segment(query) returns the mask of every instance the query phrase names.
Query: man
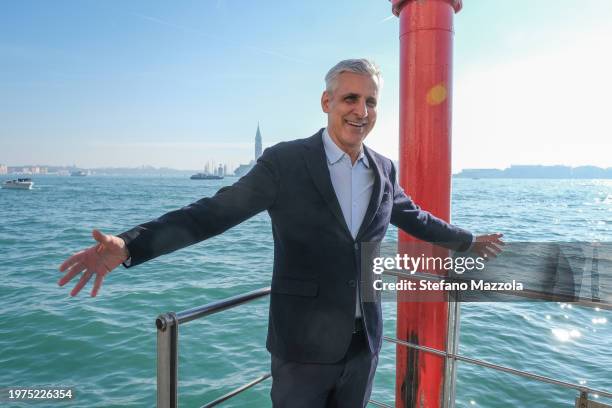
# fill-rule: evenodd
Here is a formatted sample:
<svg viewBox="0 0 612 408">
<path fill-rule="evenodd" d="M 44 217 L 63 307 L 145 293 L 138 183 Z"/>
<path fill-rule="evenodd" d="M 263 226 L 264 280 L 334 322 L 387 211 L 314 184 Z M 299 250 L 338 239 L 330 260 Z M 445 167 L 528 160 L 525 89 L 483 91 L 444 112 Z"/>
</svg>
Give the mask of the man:
<svg viewBox="0 0 612 408">
<path fill-rule="evenodd" d="M 266 209 L 271 218 L 275 246 L 267 346 L 272 355 L 272 400 L 275 407 L 364 407 L 368 402 L 382 338 L 381 302 L 362 302 L 359 291 L 361 276 L 360 256 L 363 242 L 381 242 L 390 222 L 418 238 L 433 242 L 444 242 L 454 250 L 466 250 L 471 247 L 477 254 L 495 256 L 501 243 L 500 234 L 476 237 L 435 217 L 416 206 L 398 184 L 396 171 L 391 161 L 363 145 L 364 140 L 375 124 L 381 77 L 378 68 L 367 59 L 341 61 L 328 72 L 320 104 L 328 119 L 327 127 L 308 138 L 280 143 L 265 150 L 252 170 L 232 186 L 222 188 L 216 194 L 115 236 L 92 232 L 97 244 L 74 255 L 61 265 L 60 271 L 68 271 L 58 284 L 63 285 L 79 273 L 85 271 L 70 295 L 76 295 L 92 276 L 97 275 L 91 295 L 96 295 L 106 274 L 122 263 L 130 267 L 216 235 Z"/>
</svg>

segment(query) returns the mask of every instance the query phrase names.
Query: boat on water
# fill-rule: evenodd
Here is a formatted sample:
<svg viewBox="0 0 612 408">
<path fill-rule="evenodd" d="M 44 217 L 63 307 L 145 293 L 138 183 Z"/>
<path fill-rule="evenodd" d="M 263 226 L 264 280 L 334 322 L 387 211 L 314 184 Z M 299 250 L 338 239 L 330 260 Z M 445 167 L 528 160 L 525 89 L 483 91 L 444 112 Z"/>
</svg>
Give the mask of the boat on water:
<svg viewBox="0 0 612 408">
<path fill-rule="evenodd" d="M 87 171 L 80 170 L 78 171 L 74 171 L 69 174 L 72 176 L 79 177 L 88 176 L 89 174 L 89 172 Z"/>
<path fill-rule="evenodd" d="M 191 176 L 190 179 L 195 180 L 219 180 L 224 178 L 224 176 L 208 174 L 206 173 L 198 173 Z"/>
<path fill-rule="evenodd" d="M 9 180 L 2 183 L 2 188 L 5 189 L 15 189 L 28 190 L 32 189 L 33 184 L 34 184 L 32 180 L 29 178 L 20 178 L 13 180 Z"/>
</svg>

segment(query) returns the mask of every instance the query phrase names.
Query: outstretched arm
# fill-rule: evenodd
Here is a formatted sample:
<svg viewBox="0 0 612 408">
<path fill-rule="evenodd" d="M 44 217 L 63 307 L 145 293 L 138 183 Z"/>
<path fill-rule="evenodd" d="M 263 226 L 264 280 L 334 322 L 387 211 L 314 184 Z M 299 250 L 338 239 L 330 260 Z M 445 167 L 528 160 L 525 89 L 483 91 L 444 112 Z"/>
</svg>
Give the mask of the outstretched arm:
<svg viewBox="0 0 612 408">
<path fill-rule="evenodd" d="M 178 210 L 170 212 L 156 219 L 133 228 L 119 235 L 126 243 L 131 256 L 129 268 L 154 258 L 188 246 L 217 235 L 272 206 L 276 198 L 279 183 L 278 168 L 276 164 L 274 152 L 267 148 L 251 171 L 231 186 L 223 187 L 212 197 L 207 197 Z"/>
<path fill-rule="evenodd" d="M 393 204 L 391 223 L 399 228 L 421 240 L 442 245 L 450 249 L 458 251 L 471 251 L 485 258 L 495 257 L 501 252 L 501 248 L 504 244 L 501 238 L 503 234 L 497 233 L 485 235 L 474 236 L 468 231 L 448 223 L 428 212 L 423 210 L 406 194 L 397 181 L 397 176 L 393 167 L 392 178 L 394 183 Z"/>
<path fill-rule="evenodd" d="M 94 238 L 99 243 L 68 258 L 60 267 L 60 271 L 67 273 L 58 283 L 62 286 L 80 273 L 84 273 L 70 295 L 75 296 L 95 273 L 97 275 L 91 295 L 96 295 L 106 274 L 130 258 L 129 268 L 161 255 L 166 254 L 219 234 L 258 213 L 271 207 L 275 202 L 278 186 L 278 169 L 273 151 L 267 148 L 251 171 L 231 186 L 223 187 L 212 197 L 202 199 L 178 210 L 170 212 L 156 219 L 138 226 L 116 236 L 102 234 L 94 230 Z"/>
</svg>

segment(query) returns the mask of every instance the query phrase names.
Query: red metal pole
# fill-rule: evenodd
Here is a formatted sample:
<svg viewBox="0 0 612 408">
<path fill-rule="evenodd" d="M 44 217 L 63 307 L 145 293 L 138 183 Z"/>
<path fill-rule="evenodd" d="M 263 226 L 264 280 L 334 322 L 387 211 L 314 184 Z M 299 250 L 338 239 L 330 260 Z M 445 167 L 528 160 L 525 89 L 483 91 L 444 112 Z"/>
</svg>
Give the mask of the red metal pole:
<svg viewBox="0 0 612 408">
<path fill-rule="evenodd" d="M 393 11 L 400 19 L 400 183 L 405 190 L 421 207 L 446 220 L 450 219 L 451 142 L 452 41 L 454 13 L 461 9 L 461 0 L 392 0 Z M 398 346 L 396 354 L 396 408 L 437 408 L 442 406 L 445 362 L 444 358 Z M 446 349 L 448 317 L 448 304 L 444 302 L 398 302 L 397 335 L 399 339 L 439 349 Z M 400 231 L 399 243 L 415 241 L 412 237 Z"/>
</svg>

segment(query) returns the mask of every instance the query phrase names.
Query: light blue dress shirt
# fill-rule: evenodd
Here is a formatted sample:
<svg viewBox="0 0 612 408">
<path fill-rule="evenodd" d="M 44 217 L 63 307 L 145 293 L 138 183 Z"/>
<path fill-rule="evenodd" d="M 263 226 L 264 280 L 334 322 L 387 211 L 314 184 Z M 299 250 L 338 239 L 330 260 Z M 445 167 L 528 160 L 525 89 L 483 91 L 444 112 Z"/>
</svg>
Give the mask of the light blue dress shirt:
<svg viewBox="0 0 612 408">
<path fill-rule="evenodd" d="M 353 238 L 356 238 L 369 204 L 374 184 L 374 174 L 367 157 L 362 149 L 354 165 L 349 155 L 340 149 L 331 138 L 326 127 L 323 133 L 323 143 L 332 184 L 345 220 Z M 361 312 L 359 305 L 359 285 L 357 285 L 357 293 L 356 316 L 360 318 Z"/>
<path fill-rule="evenodd" d="M 323 142 L 332 184 L 343 214 L 344 218 L 353 238 L 356 238 L 358 232 L 368 207 L 374 184 L 374 175 L 367 157 L 362 150 L 354 164 L 351 161 L 349 155 L 340 149 L 331 138 L 326 128 L 323 133 Z"/>
</svg>

